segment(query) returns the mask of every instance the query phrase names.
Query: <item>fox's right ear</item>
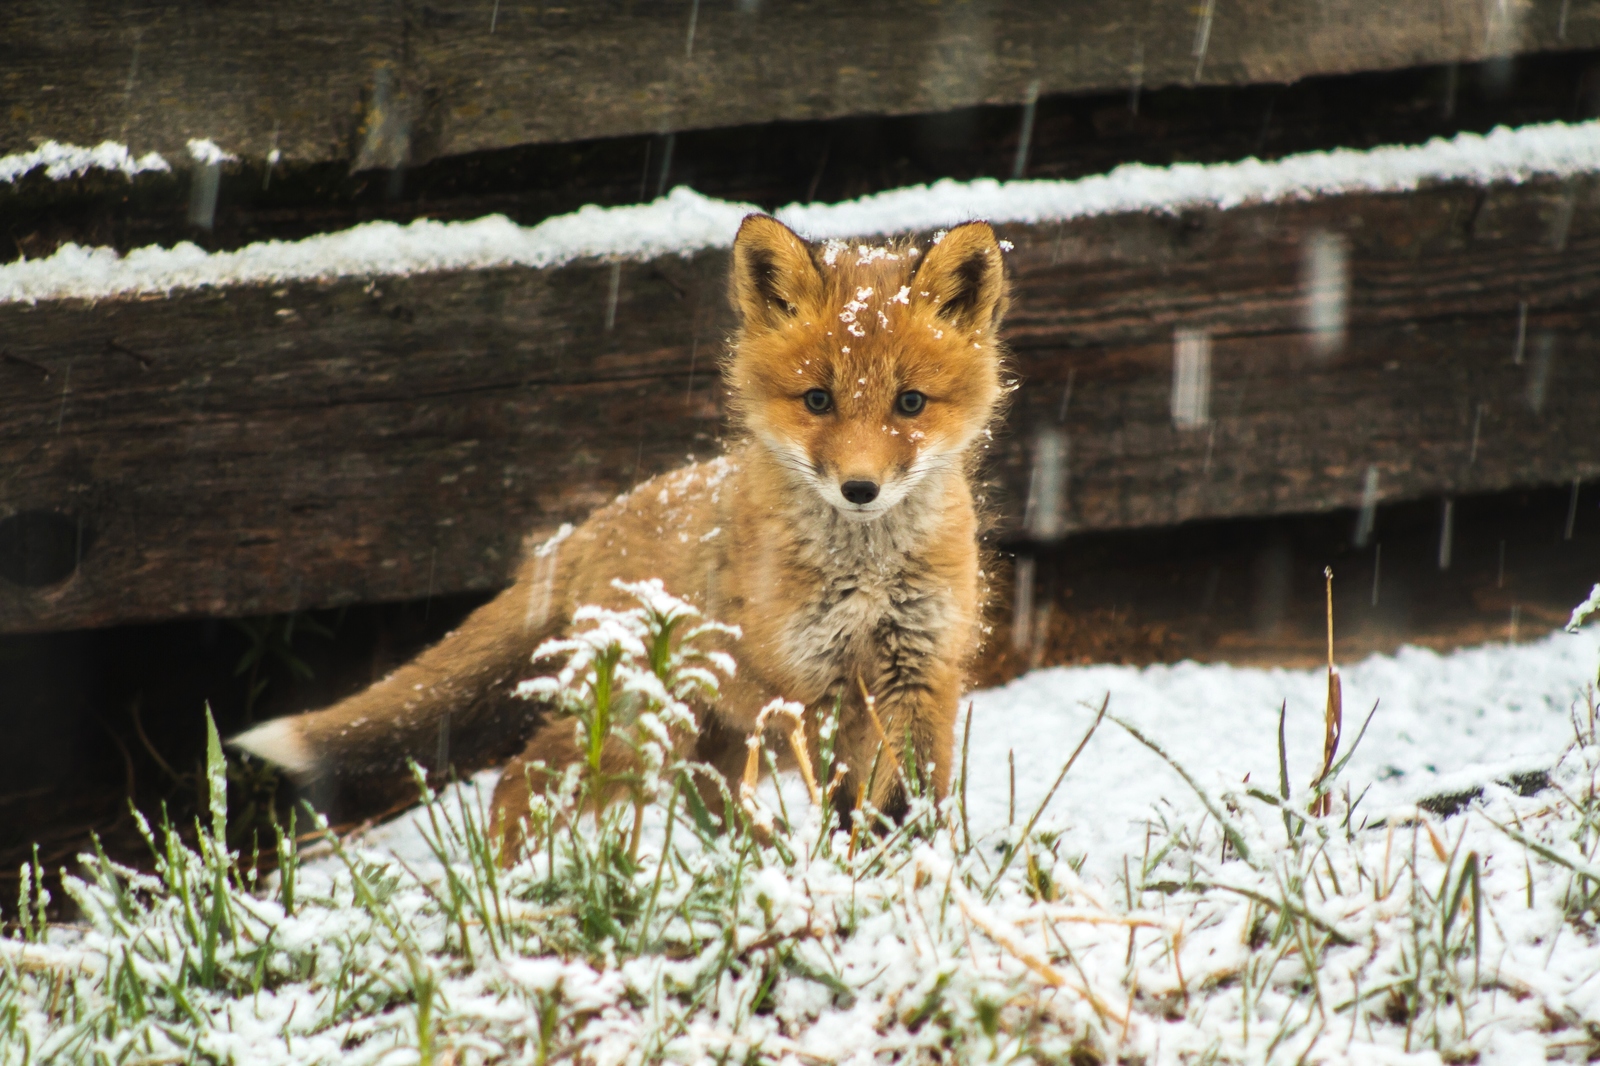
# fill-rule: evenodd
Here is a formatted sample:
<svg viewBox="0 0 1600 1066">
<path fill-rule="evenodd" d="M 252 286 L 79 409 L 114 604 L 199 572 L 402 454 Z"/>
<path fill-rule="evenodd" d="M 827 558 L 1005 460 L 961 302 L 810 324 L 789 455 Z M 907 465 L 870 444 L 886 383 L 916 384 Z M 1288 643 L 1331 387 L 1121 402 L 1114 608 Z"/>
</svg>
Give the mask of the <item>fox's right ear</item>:
<svg viewBox="0 0 1600 1066">
<path fill-rule="evenodd" d="M 823 285 L 821 275 L 806 243 L 790 229 L 770 216 L 752 214 L 743 220 L 733 244 L 730 297 L 746 328 L 775 328 L 797 315 L 802 307 L 820 302 Z"/>
</svg>

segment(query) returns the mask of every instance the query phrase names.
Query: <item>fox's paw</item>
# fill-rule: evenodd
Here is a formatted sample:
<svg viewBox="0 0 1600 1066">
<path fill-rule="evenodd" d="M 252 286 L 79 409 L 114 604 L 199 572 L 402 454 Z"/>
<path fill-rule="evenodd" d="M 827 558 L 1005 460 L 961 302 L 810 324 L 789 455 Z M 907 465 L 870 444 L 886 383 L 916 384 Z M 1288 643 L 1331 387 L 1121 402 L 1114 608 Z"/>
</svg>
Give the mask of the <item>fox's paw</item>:
<svg viewBox="0 0 1600 1066">
<path fill-rule="evenodd" d="M 901 825 L 909 812 L 909 802 L 904 785 L 896 781 L 881 799 L 870 806 L 875 809 L 877 816 L 869 821 L 862 820 L 861 824 L 864 829 L 887 832 L 889 827 Z M 834 809 L 840 825 L 847 828 L 855 824 L 862 809 L 846 796 L 846 789 L 840 788 L 835 792 Z"/>
</svg>

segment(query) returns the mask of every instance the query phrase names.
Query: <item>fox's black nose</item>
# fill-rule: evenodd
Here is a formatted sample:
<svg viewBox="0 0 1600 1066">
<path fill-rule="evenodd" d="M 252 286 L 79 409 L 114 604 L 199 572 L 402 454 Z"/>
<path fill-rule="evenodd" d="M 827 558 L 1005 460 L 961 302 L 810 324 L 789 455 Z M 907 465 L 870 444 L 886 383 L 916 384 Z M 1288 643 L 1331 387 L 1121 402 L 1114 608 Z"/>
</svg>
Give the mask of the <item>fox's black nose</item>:
<svg viewBox="0 0 1600 1066">
<path fill-rule="evenodd" d="M 844 482 L 841 486 L 841 491 L 844 497 L 850 504 L 863 505 L 870 503 L 878 496 L 879 486 L 874 482 L 858 480 Z"/>
</svg>

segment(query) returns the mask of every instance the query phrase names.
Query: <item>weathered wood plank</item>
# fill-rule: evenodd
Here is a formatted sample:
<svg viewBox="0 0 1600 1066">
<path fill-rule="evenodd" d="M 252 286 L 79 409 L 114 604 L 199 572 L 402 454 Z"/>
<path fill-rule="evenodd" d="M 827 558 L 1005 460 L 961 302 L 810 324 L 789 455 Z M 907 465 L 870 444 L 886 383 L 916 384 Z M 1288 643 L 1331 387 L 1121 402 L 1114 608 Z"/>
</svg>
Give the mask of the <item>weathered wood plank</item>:
<svg viewBox="0 0 1600 1066">
<path fill-rule="evenodd" d="M 0 306 L 0 631 L 28 631 L 197 614 L 243 614 L 493 587 L 505 579 L 525 534 L 577 519 L 641 478 L 717 450 L 721 418 L 714 366 L 730 323 L 723 305 L 722 252 L 636 264 L 581 263 L 546 271 L 506 270 L 180 293 L 165 299 Z M 1205 517 L 1316 511 L 1360 505 L 1370 465 L 1383 501 L 1600 476 L 1600 178 L 1486 189 L 1456 186 L 1164 217 L 1125 216 L 1007 229 L 1017 292 L 1008 332 L 1023 386 L 992 456 L 994 506 L 1004 531 L 1022 532 L 1041 433 L 1066 443 L 1057 523 L 1031 524 L 1034 534 L 1158 525 Z M 1351 267 L 1346 336 L 1324 352 L 1305 324 L 1304 261 L 1316 233 L 1342 240 Z M 1174 331 L 1207 330 L 1211 339 L 1209 421 L 1194 429 L 1173 426 Z M 618 299 L 606 328 L 614 268 Z"/>
<path fill-rule="evenodd" d="M 667 137 L 654 134 L 539 145 L 445 158 L 402 172 L 348 172 L 348 164 L 242 161 L 219 168 L 216 207 L 209 230 L 191 217 L 194 171 L 124 175 L 94 170 L 72 180 L 54 180 L 41 171 L 0 188 L 0 261 L 46 258 L 67 242 L 121 249 L 191 240 L 210 250 L 233 249 L 264 239 L 293 240 L 374 220 L 471 219 L 499 212 L 526 226 L 592 204 L 607 206 L 647 201 L 664 189 L 685 184 L 706 195 L 775 209 L 794 202 L 832 202 L 948 179 L 1014 175 L 1023 116 L 1034 117 L 1024 171 L 1028 178 L 1070 178 L 1106 173 L 1125 163 L 1229 162 L 1251 156 L 1270 160 L 1305 151 L 1424 143 L 1435 137 L 1600 115 L 1600 51 L 1575 51 L 1520 61 L 1508 72 L 1486 63 L 1460 68 L 1432 66 L 1308 79 L 1294 85 L 1212 86 L 1047 96 L 1029 112 L 1021 105 L 902 116 L 877 116 L 694 129 Z"/>
<path fill-rule="evenodd" d="M 632 268 L 614 331 L 603 329 L 608 268 L 542 272 L 501 271 L 274 290 L 247 289 L 86 308 L 5 308 L 9 352 L 54 370 L 50 381 L 15 361 L 5 366 L 3 513 L 55 507 L 85 518 L 89 552 L 74 588 L 0 596 L 0 614 L 38 626 L 87 609 L 91 623 L 118 617 L 273 610 L 286 603 L 350 602 L 490 585 L 501 580 L 524 532 L 587 512 L 627 484 L 646 449 L 654 470 L 693 446 L 710 455 L 717 411 L 709 398 L 714 341 L 708 333 L 694 390 L 684 378 L 697 306 L 649 266 Z"/>
<path fill-rule="evenodd" d="M 0 153 L 27 149 L 45 138 L 86 144 L 109 138 L 181 159 L 186 140 L 203 136 L 254 160 L 277 148 L 294 161 L 349 160 L 360 170 L 512 145 L 788 120 L 926 112 L 987 103 L 1015 103 L 1031 95 L 1142 86 L 1289 82 L 1312 75 L 1470 61 L 1516 53 L 1600 46 L 1600 7 L 1563 0 L 1409 5 L 1372 0 L 1330 0 L 1313 6 L 1276 0 L 1158 0 L 1134 6 L 1114 0 L 894 0 L 868 5 L 821 0 L 782 3 L 604 0 L 562 7 L 511 0 L 435 0 L 430 4 L 290 0 L 269 4 L 178 5 L 158 0 L 63 4 L 54 0 L 11 0 L 0 14 Z"/>
<path fill-rule="evenodd" d="M 1160 525 L 1207 517 L 1327 510 L 1361 505 L 1369 465 L 1377 471 L 1380 500 L 1485 491 L 1600 475 L 1600 451 L 1591 428 L 1600 412 L 1600 181 L 1589 179 L 1524 187 L 1438 188 L 1407 196 L 1368 196 L 1168 218 L 1107 218 L 1025 235 L 1014 258 L 1019 298 L 1008 329 L 1024 381 L 997 464 L 1014 501 L 1007 514 L 1018 522 L 1041 432 L 1067 442 L 1059 522 L 1062 531 Z M 1346 339 L 1327 352 L 1305 328 L 1307 247 L 1317 234 L 1335 235 L 1346 250 L 1351 275 Z M 1174 332 L 1203 329 L 1210 335 L 1210 422 L 1191 429 L 1173 425 Z"/>
</svg>

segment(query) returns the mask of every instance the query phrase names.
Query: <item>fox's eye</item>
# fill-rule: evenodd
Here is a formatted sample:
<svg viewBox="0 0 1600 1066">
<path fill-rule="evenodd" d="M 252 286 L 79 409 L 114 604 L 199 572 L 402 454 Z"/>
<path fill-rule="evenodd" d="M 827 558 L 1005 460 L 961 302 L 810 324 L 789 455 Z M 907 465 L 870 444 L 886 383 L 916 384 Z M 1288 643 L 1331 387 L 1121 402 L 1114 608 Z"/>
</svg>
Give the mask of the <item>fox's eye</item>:
<svg viewBox="0 0 1600 1066">
<path fill-rule="evenodd" d="M 921 412 L 925 406 L 926 400 L 925 394 L 912 390 L 901 393 L 897 399 L 897 408 L 903 414 L 913 416 Z"/>
<path fill-rule="evenodd" d="M 803 397 L 807 409 L 813 413 L 821 414 L 827 412 L 832 404 L 831 395 L 826 389 L 816 388 L 807 391 Z"/>
</svg>

